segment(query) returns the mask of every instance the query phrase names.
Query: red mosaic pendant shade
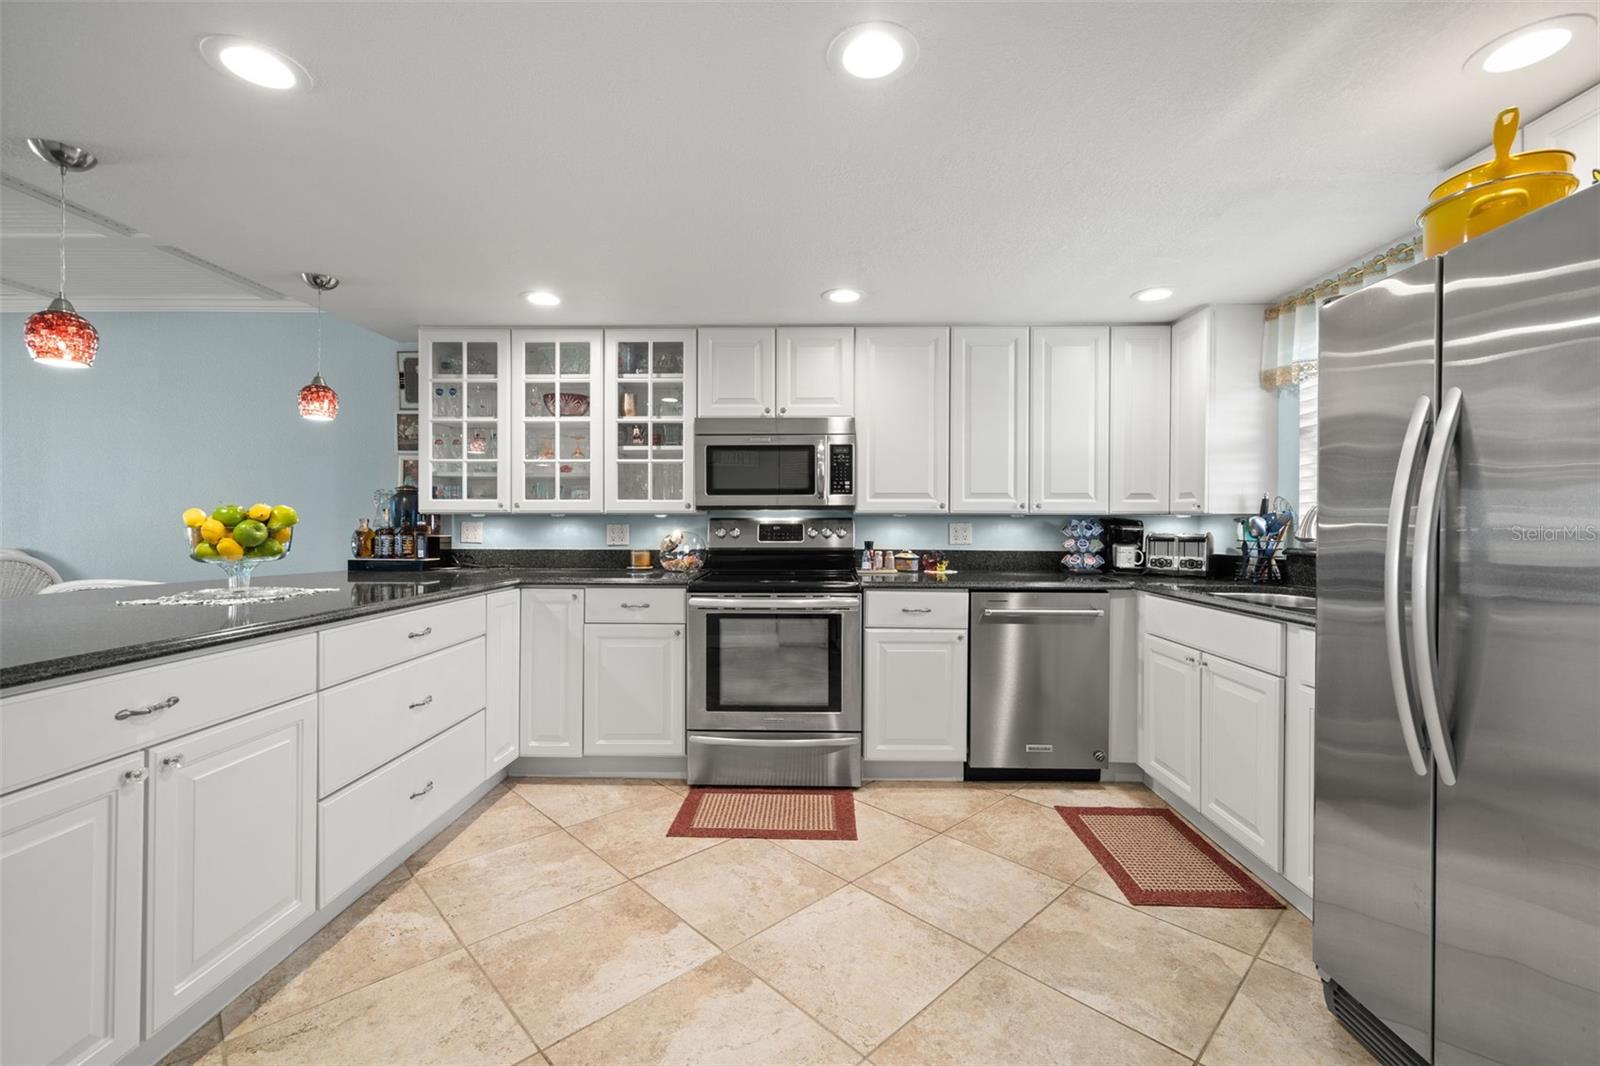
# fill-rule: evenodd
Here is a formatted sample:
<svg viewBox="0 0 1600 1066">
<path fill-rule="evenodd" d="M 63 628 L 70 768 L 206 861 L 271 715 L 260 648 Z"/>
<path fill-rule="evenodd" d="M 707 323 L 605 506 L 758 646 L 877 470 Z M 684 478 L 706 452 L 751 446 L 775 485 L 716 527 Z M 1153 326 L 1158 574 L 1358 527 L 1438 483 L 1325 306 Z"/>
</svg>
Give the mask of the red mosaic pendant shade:
<svg viewBox="0 0 1600 1066">
<path fill-rule="evenodd" d="M 327 384 L 319 373 L 299 392 L 298 407 L 301 417 L 314 421 L 333 421 L 337 416 L 339 401 L 336 392 Z"/>
<path fill-rule="evenodd" d="M 63 298 L 58 298 L 46 309 L 31 315 L 25 324 L 25 343 L 33 360 L 41 364 L 64 367 L 87 368 L 93 366 L 98 346 L 98 332 L 89 321 L 77 313 L 70 303 Z"/>
</svg>

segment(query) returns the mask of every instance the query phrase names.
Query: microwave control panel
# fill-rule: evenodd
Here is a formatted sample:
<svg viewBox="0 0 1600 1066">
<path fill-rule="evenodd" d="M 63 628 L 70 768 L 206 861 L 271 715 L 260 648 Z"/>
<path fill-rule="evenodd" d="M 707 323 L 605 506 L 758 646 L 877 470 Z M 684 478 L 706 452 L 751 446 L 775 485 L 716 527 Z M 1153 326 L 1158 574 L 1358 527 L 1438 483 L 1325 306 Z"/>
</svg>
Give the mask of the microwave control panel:
<svg viewBox="0 0 1600 1066">
<path fill-rule="evenodd" d="M 853 495 L 853 446 L 849 444 L 829 444 L 829 496 L 846 496 Z"/>
</svg>

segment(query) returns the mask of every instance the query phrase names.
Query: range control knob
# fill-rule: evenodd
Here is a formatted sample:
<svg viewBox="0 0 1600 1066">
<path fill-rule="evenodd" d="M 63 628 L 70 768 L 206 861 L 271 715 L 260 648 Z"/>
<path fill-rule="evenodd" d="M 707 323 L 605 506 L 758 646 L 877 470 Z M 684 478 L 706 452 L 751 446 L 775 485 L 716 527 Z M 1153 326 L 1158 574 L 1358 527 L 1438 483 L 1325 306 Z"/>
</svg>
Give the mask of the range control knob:
<svg viewBox="0 0 1600 1066">
<path fill-rule="evenodd" d="M 737 539 L 741 536 L 742 530 L 738 527 L 733 527 L 729 532 L 730 536 Z"/>
<path fill-rule="evenodd" d="M 727 534 L 727 528 L 719 526 L 713 530 L 713 534 L 718 538 L 724 538 Z"/>
<path fill-rule="evenodd" d="M 832 538 L 837 535 L 836 531 L 830 528 L 824 527 L 821 534 L 826 538 Z"/>
<path fill-rule="evenodd" d="M 805 533 L 808 538 L 816 538 L 818 535 L 818 530 L 814 527 L 807 527 Z"/>
</svg>

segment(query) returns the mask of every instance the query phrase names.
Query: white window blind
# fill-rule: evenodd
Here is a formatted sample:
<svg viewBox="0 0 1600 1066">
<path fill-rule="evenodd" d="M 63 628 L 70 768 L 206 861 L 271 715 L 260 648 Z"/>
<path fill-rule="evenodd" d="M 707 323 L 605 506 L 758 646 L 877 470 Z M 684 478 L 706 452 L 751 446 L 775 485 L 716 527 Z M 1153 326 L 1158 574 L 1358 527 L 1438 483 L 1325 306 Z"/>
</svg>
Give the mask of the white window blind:
<svg viewBox="0 0 1600 1066">
<path fill-rule="evenodd" d="M 1298 503 L 1295 514 L 1304 515 L 1317 502 L 1318 440 L 1318 376 L 1312 375 L 1301 381 L 1298 387 Z"/>
</svg>

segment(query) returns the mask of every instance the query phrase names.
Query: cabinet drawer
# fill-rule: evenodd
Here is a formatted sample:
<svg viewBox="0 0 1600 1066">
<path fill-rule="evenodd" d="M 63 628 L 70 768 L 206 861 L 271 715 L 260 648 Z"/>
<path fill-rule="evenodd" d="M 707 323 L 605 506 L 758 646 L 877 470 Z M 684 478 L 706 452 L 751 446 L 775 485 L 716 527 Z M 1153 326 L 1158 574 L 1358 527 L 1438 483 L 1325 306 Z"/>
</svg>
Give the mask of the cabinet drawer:
<svg viewBox="0 0 1600 1066">
<path fill-rule="evenodd" d="M 1287 677 L 1314 687 L 1315 681 L 1316 633 L 1314 629 L 1302 626 L 1287 626 Z"/>
<path fill-rule="evenodd" d="M 485 638 L 478 637 L 461 644 L 352 681 L 321 693 L 321 762 L 318 795 L 324 797 L 485 706 Z"/>
<path fill-rule="evenodd" d="M 325 688 L 462 642 L 485 632 L 485 596 L 473 596 L 432 606 L 385 615 L 374 619 L 326 630 L 321 633 L 321 686 Z"/>
<path fill-rule="evenodd" d="M 481 711 L 319 804 L 319 908 L 344 891 L 484 781 L 484 717 Z"/>
<path fill-rule="evenodd" d="M 964 592 L 928 590 L 869 590 L 866 594 L 865 623 L 866 627 L 964 629 L 968 629 L 968 595 Z"/>
<path fill-rule="evenodd" d="M 315 691 L 316 685 L 316 638 L 310 634 L 121 672 L 84 682 L 66 684 L 0 701 L 0 788 L 7 790 L 94 763 Z"/>
<path fill-rule="evenodd" d="M 1199 650 L 1280 676 L 1284 673 L 1284 626 L 1280 623 L 1145 593 L 1140 604 L 1141 628 L 1145 633 L 1156 635 Z"/>
<path fill-rule="evenodd" d="M 590 623 L 680 623 L 686 620 L 686 591 L 678 588 L 665 589 L 606 588 L 586 589 L 586 621 Z"/>
</svg>

